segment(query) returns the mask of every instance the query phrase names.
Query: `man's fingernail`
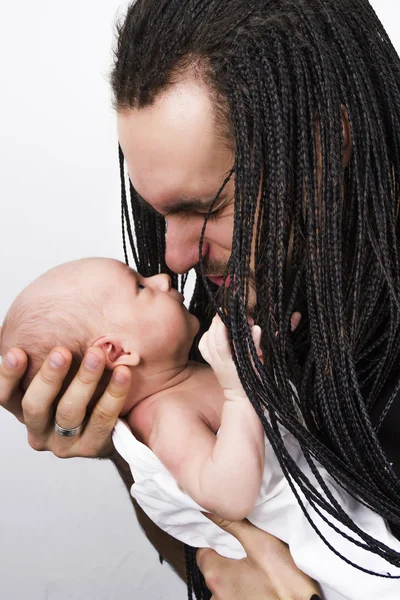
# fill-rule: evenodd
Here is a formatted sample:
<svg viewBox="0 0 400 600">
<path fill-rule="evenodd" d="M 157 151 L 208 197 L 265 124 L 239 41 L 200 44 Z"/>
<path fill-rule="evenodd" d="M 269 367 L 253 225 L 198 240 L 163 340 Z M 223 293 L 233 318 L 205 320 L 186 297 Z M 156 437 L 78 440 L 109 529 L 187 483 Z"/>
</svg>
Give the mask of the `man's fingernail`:
<svg viewBox="0 0 400 600">
<path fill-rule="evenodd" d="M 127 381 L 127 377 L 121 373 L 119 372 L 115 372 L 113 376 L 113 379 L 115 383 L 119 384 L 123 384 Z"/>
<path fill-rule="evenodd" d="M 85 364 L 88 368 L 92 369 L 96 369 L 99 365 L 101 361 L 98 357 L 98 356 L 92 353 L 90 353 L 86 356 L 85 360 Z"/>
<path fill-rule="evenodd" d="M 65 363 L 65 360 L 62 354 L 58 352 L 55 352 L 51 354 L 49 361 L 49 363 L 53 368 L 58 369 L 63 367 Z"/>
<path fill-rule="evenodd" d="M 17 367 L 18 363 L 18 361 L 14 353 L 10 352 L 9 352 L 6 354 L 5 363 L 7 367 L 8 368 L 13 369 Z"/>
</svg>

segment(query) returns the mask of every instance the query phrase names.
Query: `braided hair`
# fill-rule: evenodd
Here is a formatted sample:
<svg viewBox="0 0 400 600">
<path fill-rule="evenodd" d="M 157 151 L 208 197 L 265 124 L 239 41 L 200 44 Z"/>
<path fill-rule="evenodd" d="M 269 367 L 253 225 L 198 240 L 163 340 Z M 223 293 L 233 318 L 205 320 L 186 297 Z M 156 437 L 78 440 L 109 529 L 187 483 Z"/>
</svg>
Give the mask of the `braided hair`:
<svg viewBox="0 0 400 600">
<path fill-rule="evenodd" d="M 313 519 L 316 514 L 349 541 L 399 567 L 400 554 L 360 529 L 340 506 L 317 467 L 321 464 L 340 487 L 387 520 L 395 534 L 400 532 L 400 483 L 378 439 L 379 427 L 370 417 L 389 380 L 398 382 L 386 402 L 386 413 L 399 389 L 400 333 L 399 191 L 400 173 L 400 60 L 368 0 L 137 0 L 129 9 L 118 31 L 112 80 L 116 109 L 147 107 L 188 69 L 195 68 L 208 88 L 221 128 L 235 150 L 234 230 L 230 260 L 225 275 L 231 278 L 223 297 L 224 311 L 219 311 L 214 289 L 206 280 L 200 259 L 191 311 L 199 317 L 205 329 L 209 325 L 211 309 L 218 310 L 228 328 L 234 360 L 245 391 L 258 414 L 288 482 L 313 529 L 335 553 L 361 571 L 371 572 L 340 554 L 320 532 Z M 132 184 L 128 195 L 121 149 L 122 207 L 125 256 L 128 262 L 126 234 L 138 269 L 146 276 L 162 271 L 171 273 L 175 286 L 184 286 L 186 279 L 170 272 L 165 263 L 165 221 L 136 202 Z M 257 358 L 247 318 L 252 278 L 257 298 L 254 315 L 263 332 L 264 365 Z M 285 429 L 297 439 L 312 477 L 306 476 L 289 454 L 281 435 Z M 349 123 L 353 148 L 350 164 L 343 169 L 343 111 Z M 291 333 L 290 318 L 295 309 L 304 317 L 295 333 Z M 187 562 L 194 569 L 193 552 Z M 333 520 L 346 526 L 338 529 Z"/>
</svg>

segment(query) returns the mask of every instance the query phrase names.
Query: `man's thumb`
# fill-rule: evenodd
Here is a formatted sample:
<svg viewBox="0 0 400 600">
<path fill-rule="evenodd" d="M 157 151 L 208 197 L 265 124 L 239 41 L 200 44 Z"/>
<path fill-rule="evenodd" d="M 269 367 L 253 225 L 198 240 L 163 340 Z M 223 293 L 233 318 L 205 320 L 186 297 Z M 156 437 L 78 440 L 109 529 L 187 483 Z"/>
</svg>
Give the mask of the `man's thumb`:
<svg viewBox="0 0 400 600">
<path fill-rule="evenodd" d="M 203 574 L 206 579 L 209 575 L 212 568 L 214 571 L 218 571 L 220 568 L 222 563 L 228 560 L 220 556 L 217 552 L 212 549 L 208 548 L 202 548 L 197 551 L 196 556 L 196 562 L 198 567 Z"/>
<path fill-rule="evenodd" d="M 265 531 L 260 529 L 252 524 L 246 519 L 239 521 L 231 521 L 225 520 L 215 515 L 208 513 L 202 513 L 208 518 L 221 528 L 235 537 L 241 544 L 249 558 L 253 557 L 256 559 L 260 554 L 260 552 L 275 551 L 282 552 L 281 546 L 287 548 L 284 543 Z"/>
</svg>

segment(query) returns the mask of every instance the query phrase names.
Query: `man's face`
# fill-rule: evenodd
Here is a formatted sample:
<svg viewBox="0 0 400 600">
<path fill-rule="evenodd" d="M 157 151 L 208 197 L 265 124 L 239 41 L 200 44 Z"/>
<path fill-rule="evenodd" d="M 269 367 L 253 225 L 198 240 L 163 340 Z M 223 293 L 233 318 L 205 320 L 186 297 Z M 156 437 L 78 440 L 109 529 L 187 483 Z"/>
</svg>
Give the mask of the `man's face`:
<svg viewBox="0 0 400 600">
<path fill-rule="evenodd" d="M 167 219 L 166 249 L 166 261 L 170 269 L 178 273 L 184 273 L 199 264 L 199 242 L 205 217 L 212 202 L 233 166 L 234 154 L 220 134 L 215 122 L 215 115 L 211 101 L 204 86 L 193 78 L 188 78 L 172 86 L 157 98 L 152 106 L 142 109 L 127 109 L 118 113 L 118 134 L 132 184 L 141 199 Z M 211 280 L 220 285 L 231 253 L 234 203 L 234 179 L 233 176 L 224 189 L 207 225 L 203 248 L 203 255 L 206 274 Z"/>
</svg>

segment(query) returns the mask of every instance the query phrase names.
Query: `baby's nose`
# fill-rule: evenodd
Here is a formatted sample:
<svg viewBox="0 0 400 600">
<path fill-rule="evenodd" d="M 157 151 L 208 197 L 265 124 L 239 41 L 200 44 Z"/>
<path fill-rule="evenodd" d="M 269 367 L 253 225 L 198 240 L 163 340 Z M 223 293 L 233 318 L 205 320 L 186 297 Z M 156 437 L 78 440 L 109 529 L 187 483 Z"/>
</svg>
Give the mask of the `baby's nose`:
<svg viewBox="0 0 400 600">
<path fill-rule="evenodd" d="M 164 292 L 168 292 L 170 290 L 171 286 L 171 279 L 169 275 L 167 274 L 159 274 L 157 275 L 147 279 L 147 284 L 159 290 Z"/>
</svg>

